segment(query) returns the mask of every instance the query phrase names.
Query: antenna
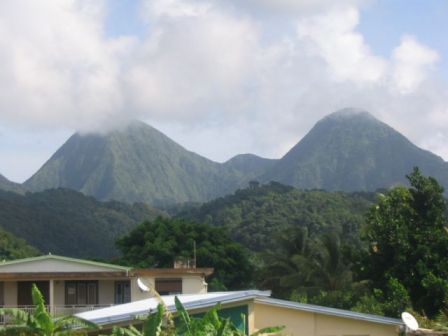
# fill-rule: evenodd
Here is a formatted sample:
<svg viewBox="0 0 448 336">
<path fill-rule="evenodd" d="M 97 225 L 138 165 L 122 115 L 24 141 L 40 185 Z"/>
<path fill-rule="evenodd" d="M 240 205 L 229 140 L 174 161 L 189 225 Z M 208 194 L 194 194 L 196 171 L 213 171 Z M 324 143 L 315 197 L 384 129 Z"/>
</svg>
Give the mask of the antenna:
<svg viewBox="0 0 448 336">
<path fill-rule="evenodd" d="M 142 290 L 144 292 L 150 292 L 150 287 L 149 287 L 146 285 L 144 283 L 141 278 L 137 278 L 137 284 L 141 291 Z"/>
<path fill-rule="evenodd" d="M 193 247 L 194 251 L 193 250 L 194 254 L 194 268 L 197 268 L 196 263 L 196 242 L 194 239 L 193 243 Z"/>
<path fill-rule="evenodd" d="M 401 315 L 401 317 L 404 323 L 409 330 L 414 331 L 418 330 L 419 328 L 418 322 L 417 321 L 410 313 L 404 312 Z"/>
</svg>

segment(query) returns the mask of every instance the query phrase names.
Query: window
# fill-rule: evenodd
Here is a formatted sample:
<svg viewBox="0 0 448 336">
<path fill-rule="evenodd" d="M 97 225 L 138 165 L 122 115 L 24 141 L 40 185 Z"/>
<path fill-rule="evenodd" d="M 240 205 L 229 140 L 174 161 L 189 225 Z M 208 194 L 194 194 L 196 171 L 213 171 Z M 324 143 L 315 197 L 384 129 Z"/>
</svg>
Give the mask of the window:
<svg viewBox="0 0 448 336">
<path fill-rule="evenodd" d="M 182 278 L 170 279 L 158 278 L 160 279 L 155 279 L 155 288 L 157 292 L 161 295 L 181 294 L 182 292 Z"/>
<path fill-rule="evenodd" d="M 116 281 L 115 284 L 115 304 L 127 303 L 131 301 L 130 285 L 130 281 Z"/>
<path fill-rule="evenodd" d="M 65 301 L 67 305 L 93 305 L 98 304 L 98 281 L 65 281 Z"/>
<path fill-rule="evenodd" d="M 0 306 L 3 306 L 4 304 L 4 283 L 2 282 L 0 282 Z"/>
</svg>

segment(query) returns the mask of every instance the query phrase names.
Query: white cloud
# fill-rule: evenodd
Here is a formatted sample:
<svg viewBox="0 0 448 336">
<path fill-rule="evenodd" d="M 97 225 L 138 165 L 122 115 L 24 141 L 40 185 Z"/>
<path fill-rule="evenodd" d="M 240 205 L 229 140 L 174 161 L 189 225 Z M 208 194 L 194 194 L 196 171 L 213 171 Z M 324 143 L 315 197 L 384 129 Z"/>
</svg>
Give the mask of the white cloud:
<svg viewBox="0 0 448 336">
<path fill-rule="evenodd" d="M 123 99 L 119 80 L 120 64 L 119 57 L 123 56 L 124 49 L 130 44 L 127 39 L 109 41 L 103 37 L 102 26 L 104 11 L 103 1 L 49 0 L 35 1 L 31 0 L 7 1 L 0 2 L 0 81 L 2 88 L 0 95 L 0 111 L 3 120 L 15 120 L 19 123 L 25 122 L 35 125 L 59 127 L 63 125 L 74 128 L 87 128 L 96 127 L 109 119 L 110 114 L 118 118 Z"/>
<path fill-rule="evenodd" d="M 393 61 L 395 66 L 393 74 L 393 79 L 398 89 L 403 93 L 407 93 L 414 90 L 426 79 L 428 72 L 439 59 L 438 53 L 428 47 L 421 44 L 413 36 L 404 36 L 401 41 L 400 45 L 393 51 Z"/>
<path fill-rule="evenodd" d="M 307 50 L 317 57 L 322 57 L 328 65 L 330 69 L 332 77 L 338 81 L 369 82 L 377 82 L 385 76 L 387 69 L 387 65 L 385 60 L 372 54 L 362 35 L 355 30 L 359 22 L 359 14 L 358 10 L 352 7 L 347 7 L 322 14 L 317 15 L 300 19 L 298 25 L 298 35 Z"/>
</svg>

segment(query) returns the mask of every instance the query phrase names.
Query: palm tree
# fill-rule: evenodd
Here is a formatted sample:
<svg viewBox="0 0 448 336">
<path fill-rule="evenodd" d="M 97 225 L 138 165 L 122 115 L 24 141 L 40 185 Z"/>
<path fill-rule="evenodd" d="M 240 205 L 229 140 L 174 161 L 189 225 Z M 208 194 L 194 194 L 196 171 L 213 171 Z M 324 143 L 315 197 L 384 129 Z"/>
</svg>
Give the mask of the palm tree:
<svg viewBox="0 0 448 336">
<path fill-rule="evenodd" d="M 293 290 L 302 289 L 308 285 L 312 271 L 311 273 L 312 262 L 311 258 L 312 254 L 312 246 L 309 239 L 307 230 L 303 228 L 291 228 L 284 231 L 275 238 L 277 248 L 274 250 L 268 250 L 260 255 L 264 264 L 260 273 L 262 286 L 271 289 L 274 295 L 283 298 L 289 298 Z"/>
<path fill-rule="evenodd" d="M 0 315 L 12 317 L 12 324 L 6 326 L 0 327 L 0 335 L 19 336 L 49 336 L 82 335 L 86 335 L 85 329 L 98 329 L 97 325 L 89 321 L 73 316 L 68 316 L 53 318 L 47 310 L 45 306 L 45 302 L 41 293 L 35 284 L 32 285 L 32 300 L 35 308 L 32 313 L 16 308 L 0 308 Z"/>
<path fill-rule="evenodd" d="M 311 266 L 311 281 L 314 286 L 322 290 L 329 291 L 343 290 L 348 288 L 352 282 L 351 265 L 344 263 L 339 236 L 333 233 L 326 233 L 319 238 L 315 243 L 313 250 L 310 266 Z"/>
</svg>

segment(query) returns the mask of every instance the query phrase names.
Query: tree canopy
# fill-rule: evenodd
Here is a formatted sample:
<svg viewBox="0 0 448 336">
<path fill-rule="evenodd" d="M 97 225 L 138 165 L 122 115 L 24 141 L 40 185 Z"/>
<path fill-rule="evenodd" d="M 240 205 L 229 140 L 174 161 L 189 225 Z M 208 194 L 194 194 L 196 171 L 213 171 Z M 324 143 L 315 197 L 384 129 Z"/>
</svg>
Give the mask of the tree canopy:
<svg viewBox="0 0 448 336">
<path fill-rule="evenodd" d="M 448 236 L 447 229 L 448 223 L 446 215 L 446 201 L 443 196 L 443 189 L 434 178 L 423 176 L 416 167 L 407 177 L 410 183 L 410 187 L 397 187 L 380 196 L 377 204 L 371 208 L 368 214 L 364 236 L 369 245 L 369 249 L 360 271 L 365 278 L 372 280 L 372 287 L 382 291 L 384 301 L 392 301 L 393 296 L 397 293 L 401 293 L 400 297 L 408 296 L 414 309 L 424 313 L 431 317 L 435 316 L 444 306 L 444 300 L 448 293 Z M 397 313 L 397 310 L 407 308 L 402 306 L 389 313 Z"/>
<path fill-rule="evenodd" d="M 180 219 L 172 219 L 159 217 L 152 221 L 146 221 L 139 225 L 128 234 L 117 240 L 117 246 L 123 254 L 123 263 L 136 267 L 172 267 L 175 259 L 179 257 L 188 258 L 193 258 L 194 244 L 196 244 L 197 267 L 214 267 L 215 271 L 210 280 L 210 288 L 233 289 L 239 289 L 247 287 L 251 281 L 252 272 L 249 260 L 249 252 L 240 244 L 233 241 L 225 229 L 197 223 L 190 220 Z"/>
</svg>

